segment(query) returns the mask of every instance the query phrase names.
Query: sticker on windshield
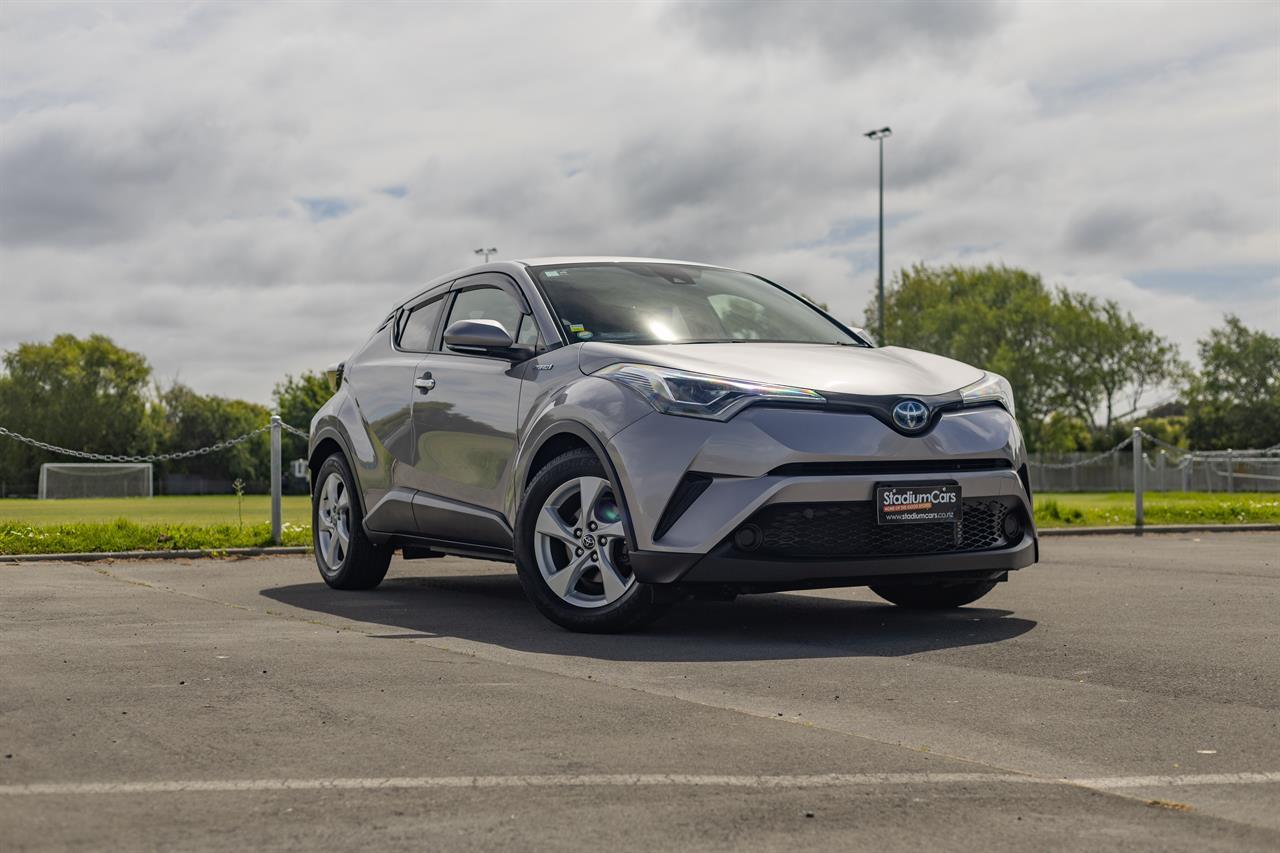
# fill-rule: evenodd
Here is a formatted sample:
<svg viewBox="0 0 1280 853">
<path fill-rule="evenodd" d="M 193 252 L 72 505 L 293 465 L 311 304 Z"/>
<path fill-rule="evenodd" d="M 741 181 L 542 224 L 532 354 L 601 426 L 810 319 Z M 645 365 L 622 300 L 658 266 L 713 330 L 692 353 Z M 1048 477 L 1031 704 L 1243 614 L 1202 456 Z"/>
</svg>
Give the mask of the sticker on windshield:
<svg viewBox="0 0 1280 853">
<path fill-rule="evenodd" d="M 569 331 L 577 333 L 584 332 L 586 327 L 582 324 L 575 324 L 571 323 L 569 326 Z"/>
</svg>

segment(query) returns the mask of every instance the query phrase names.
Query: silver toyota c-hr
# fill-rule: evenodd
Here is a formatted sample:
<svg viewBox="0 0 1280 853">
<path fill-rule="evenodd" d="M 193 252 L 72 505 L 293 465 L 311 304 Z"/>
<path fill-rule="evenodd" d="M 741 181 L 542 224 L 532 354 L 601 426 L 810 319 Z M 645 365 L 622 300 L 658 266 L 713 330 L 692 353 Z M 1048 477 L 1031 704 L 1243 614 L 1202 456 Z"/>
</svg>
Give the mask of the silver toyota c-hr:
<svg viewBox="0 0 1280 853">
<path fill-rule="evenodd" d="M 454 555 L 513 562 L 527 595 L 542 613 L 565 628 L 615 632 L 640 626 L 684 596 L 732 598 L 739 593 L 860 585 L 901 606 L 945 609 L 971 603 L 1039 557 L 1025 454 L 1009 385 L 1002 377 L 940 356 L 896 347 L 877 347 L 802 298 L 759 276 L 703 264 L 632 258 L 557 258 L 487 264 L 436 279 L 391 312 L 358 352 L 329 372 L 335 393 L 311 423 L 314 552 L 323 578 L 334 589 L 369 589 L 381 582 L 395 549 L 409 559 Z"/>
</svg>

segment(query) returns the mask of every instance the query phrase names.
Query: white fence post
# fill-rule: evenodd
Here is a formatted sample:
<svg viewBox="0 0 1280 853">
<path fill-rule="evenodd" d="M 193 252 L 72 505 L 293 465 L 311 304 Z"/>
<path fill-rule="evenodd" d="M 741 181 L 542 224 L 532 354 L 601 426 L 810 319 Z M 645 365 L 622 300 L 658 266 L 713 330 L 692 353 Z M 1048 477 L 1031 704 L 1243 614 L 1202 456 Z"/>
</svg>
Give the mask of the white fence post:
<svg viewBox="0 0 1280 853">
<path fill-rule="evenodd" d="M 1226 457 L 1227 465 L 1227 493 L 1234 493 L 1234 455 L 1232 450 L 1228 448 Z"/>
<path fill-rule="evenodd" d="M 281 506 L 282 484 L 282 453 L 281 444 L 282 422 L 279 415 L 273 414 L 270 420 L 270 453 L 271 467 L 270 478 L 271 500 L 271 522 L 272 540 L 275 545 L 282 545 L 282 510 Z"/>
<path fill-rule="evenodd" d="M 1138 427 L 1134 427 L 1132 435 L 1133 466 L 1135 513 L 1135 527 L 1136 535 L 1142 535 L 1144 521 L 1143 514 L 1143 484 L 1145 463 L 1142 451 L 1142 430 Z"/>
</svg>

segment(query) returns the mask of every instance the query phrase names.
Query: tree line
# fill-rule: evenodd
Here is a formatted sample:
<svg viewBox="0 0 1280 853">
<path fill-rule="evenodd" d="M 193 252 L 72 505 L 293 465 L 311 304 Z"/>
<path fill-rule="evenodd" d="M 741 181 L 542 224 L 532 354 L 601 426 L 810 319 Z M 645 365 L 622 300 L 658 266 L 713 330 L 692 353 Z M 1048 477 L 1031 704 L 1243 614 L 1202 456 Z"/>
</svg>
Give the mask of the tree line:
<svg viewBox="0 0 1280 853">
<path fill-rule="evenodd" d="M 268 423 L 272 409 L 253 402 L 199 393 L 183 383 L 158 384 L 144 356 L 121 347 L 102 334 L 81 338 L 66 333 L 44 343 L 24 343 L 5 353 L 0 381 L 0 426 L 54 445 L 101 454 L 140 456 L 196 449 L 247 433 Z M 231 448 L 200 456 L 154 464 L 157 478 L 182 477 L 228 484 L 239 478 L 252 491 L 265 491 L 270 478 L 270 437 L 265 432 Z M 323 374 L 304 373 L 300 376 L 285 376 L 273 389 L 274 408 L 285 422 L 306 430 L 314 413 L 331 395 Z M 0 439 L 0 479 L 5 494 L 34 494 L 41 463 L 79 461 L 61 454 L 52 454 L 9 439 Z M 281 439 L 284 461 L 306 456 L 306 441 L 286 432 Z"/>
<path fill-rule="evenodd" d="M 1164 440 L 1195 450 L 1259 448 L 1280 444 L 1280 338 L 1249 327 L 1231 314 L 1199 344 L 1200 368 L 1192 371 L 1171 342 L 1139 323 L 1115 302 L 1061 287 L 1051 288 L 1034 272 L 998 265 L 976 267 L 915 265 L 896 274 L 885 291 L 885 342 L 949 356 L 1004 375 L 1014 387 L 1019 422 L 1029 449 L 1055 452 L 1109 449 L 1136 426 Z M 1154 389 L 1166 389 L 1174 396 L 1164 404 L 1142 413 L 1138 404 Z M 878 328 L 877 304 L 873 299 L 866 312 L 868 328 Z"/>
<path fill-rule="evenodd" d="M 1232 315 L 1199 343 L 1200 368 L 1194 371 L 1179 358 L 1175 347 L 1111 301 L 1062 288 L 1050 288 L 1034 273 L 1010 267 L 915 266 L 897 273 L 886 290 L 886 343 L 947 355 L 1006 376 L 1015 389 L 1019 422 L 1031 451 L 1104 450 L 1121 440 L 1136 424 L 1157 437 L 1191 449 L 1260 448 L 1280 444 L 1280 338 L 1248 327 Z M 205 447 L 267 424 L 271 409 L 257 403 L 201 393 L 180 382 L 160 386 L 144 356 L 124 349 L 98 333 L 81 338 L 64 333 L 45 343 L 24 343 L 5 353 L 0 378 L 0 426 L 55 445 L 104 454 L 147 455 Z M 228 483 L 240 478 L 253 490 L 265 489 L 270 474 L 269 437 L 265 432 L 233 448 L 197 457 L 156 464 L 156 474 Z M 273 405 L 285 422 L 304 429 L 331 392 L 321 373 L 285 376 L 274 388 Z M 70 460 L 0 437 L 0 492 L 34 494 L 41 462 Z M 1176 395 L 1167 404 L 1139 413 L 1139 401 L 1154 388 L 1167 388 Z M 306 455 L 306 441 L 285 432 L 282 445 L 286 462 Z M 867 312 L 867 328 L 878 327 L 874 300 Z"/>
</svg>

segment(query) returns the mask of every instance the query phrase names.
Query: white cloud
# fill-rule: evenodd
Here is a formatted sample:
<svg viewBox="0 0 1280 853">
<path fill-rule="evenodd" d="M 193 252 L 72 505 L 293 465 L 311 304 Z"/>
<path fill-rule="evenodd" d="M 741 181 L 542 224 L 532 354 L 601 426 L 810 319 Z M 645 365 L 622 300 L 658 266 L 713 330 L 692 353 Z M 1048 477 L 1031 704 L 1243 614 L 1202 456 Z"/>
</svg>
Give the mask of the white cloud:
<svg viewBox="0 0 1280 853">
<path fill-rule="evenodd" d="M 1280 8 L 1264 4 L 965 4 L 939 16 L 937 4 L 658 5 L 648 4 L 49 5 L 8 2 L 0 14 L 0 348 L 65 332 L 102 331 L 147 354 L 161 377 L 180 377 L 201 390 L 264 400 L 283 373 L 318 368 L 349 353 L 397 298 L 430 276 L 471 263 L 476 245 L 497 245 L 503 257 L 577 253 L 655 254 L 742 265 L 827 302 L 841 318 L 860 318 L 875 281 L 875 149 L 860 132 L 887 123 L 888 263 L 1002 260 L 1040 271 L 1046 279 L 1114 298 L 1185 349 L 1227 310 L 1280 332 Z M 1220 288 L 1216 272 L 1254 279 L 1248 286 Z"/>
</svg>

